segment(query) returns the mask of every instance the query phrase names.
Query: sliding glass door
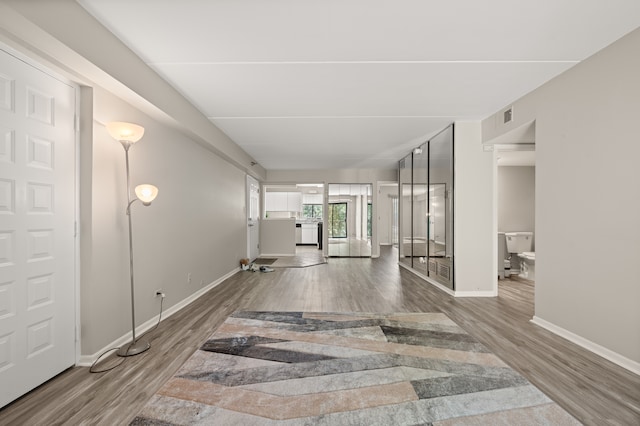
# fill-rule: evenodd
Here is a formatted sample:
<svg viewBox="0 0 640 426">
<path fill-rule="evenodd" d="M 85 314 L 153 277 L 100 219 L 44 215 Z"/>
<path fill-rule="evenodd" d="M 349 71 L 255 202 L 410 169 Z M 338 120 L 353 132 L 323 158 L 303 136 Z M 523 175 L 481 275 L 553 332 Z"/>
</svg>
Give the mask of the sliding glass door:
<svg viewBox="0 0 640 426">
<path fill-rule="evenodd" d="M 330 202 L 328 206 L 328 233 L 329 238 L 347 238 L 347 203 L 343 202 L 333 203 Z"/>
<path fill-rule="evenodd" d="M 330 257 L 371 257 L 372 211 L 372 184 L 328 184 L 328 214 L 327 218 L 328 248 L 327 252 Z"/>
</svg>

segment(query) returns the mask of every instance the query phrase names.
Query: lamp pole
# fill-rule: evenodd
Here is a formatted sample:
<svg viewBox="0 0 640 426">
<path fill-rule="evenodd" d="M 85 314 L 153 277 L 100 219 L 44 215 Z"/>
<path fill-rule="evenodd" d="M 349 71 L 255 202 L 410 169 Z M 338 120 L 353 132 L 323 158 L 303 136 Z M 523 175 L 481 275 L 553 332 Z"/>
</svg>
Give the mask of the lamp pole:
<svg viewBox="0 0 640 426">
<path fill-rule="evenodd" d="M 150 344 L 146 341 L 138 341 L 136 337 L 135 304 L 134 269 L 133 252 L 133 237 L 131 213 L 131 206 L 136 200 L 140 200 L 147 207 L 157 196 L 158 191 L 157 187 L 148 184 L 138 185 L 135 189 L 135 197 L 132 196 L 130 180 L 129 150 L 132 145 L 142 138 L 144 134 L 144 128 L 136 124 L 124 122 L 110 122 L 105 125 L 110 135 L 116 140 L 120 142 L 125 151 L 127 196 L 127 205 L 126 212 L 128 219 L 129 247 L 129 255 L 131 302 L 132 334 L 132 342 L 121 347 L 117 350 L 117 355 L 124 357 L 136 355 L 150 349 Z"/>
<path fill-rule="evenodd" d="M 128 219 L 130 274 L 131 307 L 132 327 L 132 343 L 122 346 L 116 354 L 123 357 L 136 355 L 150 349 L 150 344 L 146 341 L 137 341 L 136 336 L 135 307 L 134 265 L 133 258 L 133 236 L 132 229 L 131 204 L 138 199 L 135 197 L 132 201 L 130 181 L 129 150 L 132 144 L 124 139 L 121 143 L 125 151 L 126 171 L 127 197 L 127 207 L 126 212 Z"/>
</svg>

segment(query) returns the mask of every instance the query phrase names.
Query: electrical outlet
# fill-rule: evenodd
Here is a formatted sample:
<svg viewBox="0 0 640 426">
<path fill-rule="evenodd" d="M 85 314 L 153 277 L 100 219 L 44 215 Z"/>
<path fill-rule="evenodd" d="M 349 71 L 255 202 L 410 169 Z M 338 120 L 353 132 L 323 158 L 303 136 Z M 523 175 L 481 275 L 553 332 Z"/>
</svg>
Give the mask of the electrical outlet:
<svg viewBox="0 0 640 426">
<path fill-rule="evenodd" d="M 189 272 L 187 275 L 187 283 L 190 284 L 192 280 L 192 274 Z"/>
</svg>

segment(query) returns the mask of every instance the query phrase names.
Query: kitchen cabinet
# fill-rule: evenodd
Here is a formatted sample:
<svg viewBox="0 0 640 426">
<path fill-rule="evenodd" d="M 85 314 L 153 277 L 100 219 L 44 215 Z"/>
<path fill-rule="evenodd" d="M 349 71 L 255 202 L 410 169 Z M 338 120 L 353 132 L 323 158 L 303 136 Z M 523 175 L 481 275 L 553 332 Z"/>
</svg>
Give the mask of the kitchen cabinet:
<svg viewBox="0 0 640 426">
<path fill-rule="evenodd" d="M 302 243 L 302 229 L 300 224 L 296 224 L 296 234 L 295 232 L 296 243 L 297 245 Z"/>
<path fill-rule="evenodd" d="M 303 204 L 323 204 L 323 195 L 321 194 L 304 194 L 303 197 Z"/>
<path fill-rule="evenodd" d="M 288 192 L 287 195 L 287 211 L 291 211 L 298 212 L 302 211 L 302 193 L 298 192 Z"/>
<path fill-rule="evenodd" d="M 302 227 L 302 234 L 301 236 L 302 244 L 317 244 L 318 240 L 318 227 L 317 223 L 303 223 L 301 229 Z"/>
<path fill-rule="evenodd" d="M 299 192 L 265 192 L 265 211 L 280 212 L 300 212 L 302 209 L 302 194 Z"/>
<path fill-rule="evenodd" d="M 283 192 L 267 192 L 265 196 L 265 211 L 287 211 L 287 193 Z"/>
</svg>

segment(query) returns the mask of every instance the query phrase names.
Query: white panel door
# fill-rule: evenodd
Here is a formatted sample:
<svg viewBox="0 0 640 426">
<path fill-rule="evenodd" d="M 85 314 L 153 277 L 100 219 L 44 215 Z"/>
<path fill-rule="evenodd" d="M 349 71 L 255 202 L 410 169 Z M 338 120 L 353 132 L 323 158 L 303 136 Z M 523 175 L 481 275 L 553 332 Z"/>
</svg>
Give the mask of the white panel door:
<svg viewBox="0 0 640 426">
<path fill-rule="evenodd" d="M 260 221 L 260 195 L 259 182 L 251 176 L 247 175 L 247 217 L 248 231 L 247 235 L 248 241 L 247 257 L 251 260 L 255 260 L 259 255 L 259 237 L 260 233 L 259 229 Z"/>
<path fill-rule="evenodd" d="M 74 89 L 0 49 L 0 407 L 8 403 L 66 369 L 75 364 L 75 250 L 74 246 L 75 200 L 75 139 L 74 128 L 75 96 Z"/>
</svg>

